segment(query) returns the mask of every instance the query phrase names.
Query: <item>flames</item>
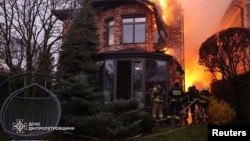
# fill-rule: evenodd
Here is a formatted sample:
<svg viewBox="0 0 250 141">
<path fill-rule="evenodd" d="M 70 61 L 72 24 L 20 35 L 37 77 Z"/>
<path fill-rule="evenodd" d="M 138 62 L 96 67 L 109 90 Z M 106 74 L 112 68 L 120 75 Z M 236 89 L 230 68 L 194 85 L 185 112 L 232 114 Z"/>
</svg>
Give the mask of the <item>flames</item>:
<svg viewBox="0 0 250 141">
<path fill-rule="evenodd" d="M 162 0 L 154 0 L 155 4 L 157 5 L 159 10 L 160 10 L 160 13 L 165 13 L 160 15 L 162 15 L 162 19 L 163 19 L 166 24 L 168 20 L 166 19 L 170 19 L 167 17 L 172 14 L 168 13 L 171 11 L 169 9 L 168 11 L 167 4 L 169 2 Z"/>
<path fill-rule="evenodd" d="M 207 87 L 210 85 L 211 77 L 209 73 L 204 71 L 205 69 L 204 67 L 199 65 L 198 62 L 199 55 L 198 52 L 199 48 L 194 48 L 194 46 L 192 45 L 185 44 L 184 47 L 186 47 L 182 50 L 185 51 L 184 56 L 183 66 L 185 71 L 185 89 L 186 91 L 189 86 L 195 85 L 200 91 L 203 87 Z M 162 20 L 164 21 L 166 25 L 175 24 L 176 20 L 175 22 L 174 10 L 179 3 L 180 5 L 180 1 L 176 0 L 154 0 L 154 2 L 158 8 L 159 12 L 162 16 Z M 167 47 L 165 47 L 165 53 L 175 56 L 176 54 L 175 50 Z M 186 27 L 185 22 L 183 22 L 184 24 L 183 29 L 182 29 L 184 33 L 183 32 L 184 38 L 188 33 L 188 27 Z"/>
<path fill-rule="evenodd" d="M 168 25 L 170 25 L 173 21 L 174 23 L 174 14 L 173 14 L 177 4 L 179 3 L 178 0 L 154 0 L 154 2 L 156 5 L 158 9 L 162 16 L 162 20 Z"/>
</svg>

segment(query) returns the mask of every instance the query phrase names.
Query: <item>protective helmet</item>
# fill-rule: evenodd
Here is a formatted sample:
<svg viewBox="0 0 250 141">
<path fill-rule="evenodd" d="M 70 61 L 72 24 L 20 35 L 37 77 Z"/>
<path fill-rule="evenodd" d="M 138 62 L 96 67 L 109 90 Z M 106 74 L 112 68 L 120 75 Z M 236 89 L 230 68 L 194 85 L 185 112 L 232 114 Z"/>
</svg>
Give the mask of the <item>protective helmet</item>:
<svg viewBox="0 0 250 141">
<path fill-rule="evenodd" d="M 192 90 L 192 87 L 190 86 L 189 85 L 188 90 Z"/>
<path fill-rule="evenodd" d="M 174 82 L 174 85 L 177 85 L 175 86 L 179 85 L 180 82 L 177 78 Z"/>
<path fill-rule="evenodd" d="M 208 87 L 204 87 L 203 90 L 209 90 L 209 88 Z"/>
</svg>

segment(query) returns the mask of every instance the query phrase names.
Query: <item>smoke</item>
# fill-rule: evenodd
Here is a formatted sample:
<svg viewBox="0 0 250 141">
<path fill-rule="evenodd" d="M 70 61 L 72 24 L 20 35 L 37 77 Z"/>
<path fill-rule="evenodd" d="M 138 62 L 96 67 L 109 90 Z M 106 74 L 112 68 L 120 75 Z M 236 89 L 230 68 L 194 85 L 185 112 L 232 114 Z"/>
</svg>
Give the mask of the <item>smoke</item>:
<svg viewBox="0 0 250 141">
<path fill-rule="evenodd" d="M 198 85 L 196 86 L 198 89 L 202 89 L 202 87 L 207 86 L 209 87 L 211 80 L 211 76 L 209 72 L 205 71 L 205 67 L 198 65 L 199 53 L 199 49 L 201 44 L 209 37 L 213 34 L 228 6 L 231 0 L 217 0 L 219 1 L 211 0 L 180 0 L 183 9 L 184 23 L 184 42 L 185 50 L 184 48 L 185 54 L 185 86 L 186 88 L 192 85 Z"/>
</svg>

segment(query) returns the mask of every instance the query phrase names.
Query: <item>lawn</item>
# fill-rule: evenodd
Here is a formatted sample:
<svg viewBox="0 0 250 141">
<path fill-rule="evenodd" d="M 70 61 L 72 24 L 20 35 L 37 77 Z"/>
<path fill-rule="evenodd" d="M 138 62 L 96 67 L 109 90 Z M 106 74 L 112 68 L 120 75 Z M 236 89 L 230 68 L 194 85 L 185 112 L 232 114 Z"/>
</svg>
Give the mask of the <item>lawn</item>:
<svg viewBox="0 0 250 141">
<path fill-rule="evenodd" d="M 155 128 L 152 132 L 145 135 L 140 136 L 133 139 L 131 140 L 136 141 L 207 141 L 207 125 L 203 124 L 195 124 L 191 125 L 179 128 L 175 127 L 168 127 L 162 126 Z M 11 139 L 1 132 L 0 133 L 0 141 L 11 141 L 9 140 Z M 73 140 L 76 141 L 86 141 L 83 139 L 69 139 L 68 137 L 67 141 Z M 62 140 L 64 141 L 66 139 L 65 136 Z M 53 140 L 54 139 L 50 140 L 53 141 Z"/>
<path fill-rule="evenodd" d="M 203 124 L 194 124 L 189 126 L 178 128 L 161 127 L 158 129 L 156 129 L 151 133 L 147 135 L 142 136 L 136 139 L 136 141 L 207 141 L 207 125 Z"/>
</svg>

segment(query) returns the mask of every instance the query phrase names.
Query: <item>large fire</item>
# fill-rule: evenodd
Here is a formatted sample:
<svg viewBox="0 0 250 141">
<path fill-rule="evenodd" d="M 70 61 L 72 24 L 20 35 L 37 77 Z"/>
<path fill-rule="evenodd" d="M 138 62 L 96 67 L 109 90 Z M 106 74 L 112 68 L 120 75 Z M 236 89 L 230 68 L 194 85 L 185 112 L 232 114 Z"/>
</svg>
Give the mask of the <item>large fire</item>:
<svg viewBox="0 0 250 141">
<path fill-rule="evenodd" d="M 185 44 L 183 48 L 184 54 L 184 60 L 183 67 L 185 71 L 185 78 L 184 82 L 185 86 L 185 90 L 187 90 L 189 86 L 195 85 L 197 89 L 201 90 L 204 87 L 209 87 L 211 78 L 210 74 L 207 72 L 205 72 L 205 68 L 204 67 L 199 65 L 198 62 L 199 55 L 197 46 L 189 45 L 190 44 Z M 160 10 L 159 11 L 162 16 L 162 18 L 167 25 L 175 24 L 179 23 L 175 23 L 175 19 L 176 15 L 174 15 L 175 13 L 173 12 L 176 7 L 180 4 L 180 1 L 176 0 L 154 0 L 155 3 Z M 184 23 L 186 22 L 181 22 L 184 24 L 183 27 L 182 32 L 184 33 L 183 36 L 187 35 L 189 30 L 188 29 L 189 27 Z M 166 47 L 167 52 L 166 53 L 173 55 L 177 54 L 175 53 L 173 49 L 168 49 L 170 48 Z"/>
</svg>

